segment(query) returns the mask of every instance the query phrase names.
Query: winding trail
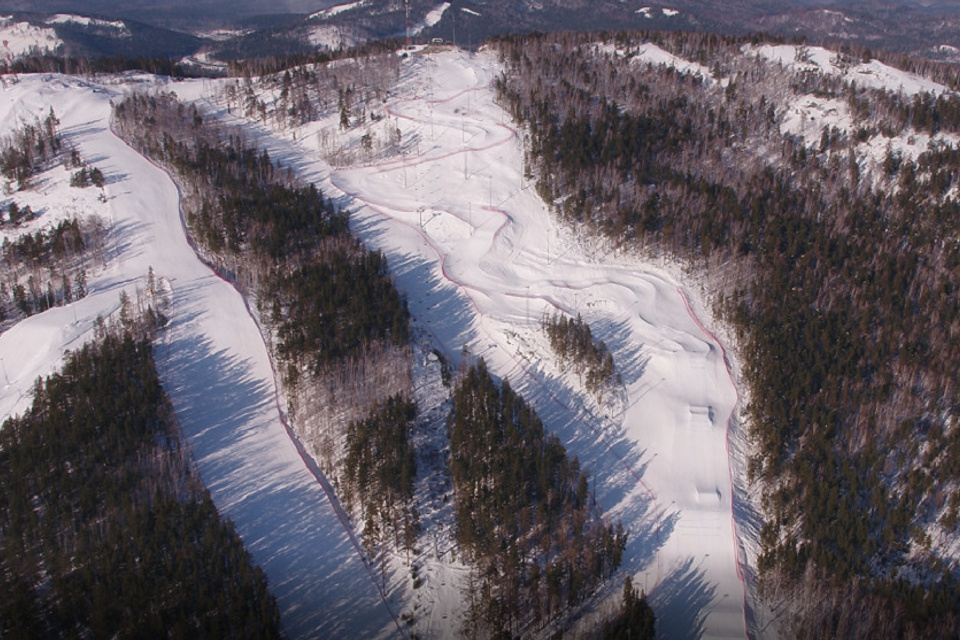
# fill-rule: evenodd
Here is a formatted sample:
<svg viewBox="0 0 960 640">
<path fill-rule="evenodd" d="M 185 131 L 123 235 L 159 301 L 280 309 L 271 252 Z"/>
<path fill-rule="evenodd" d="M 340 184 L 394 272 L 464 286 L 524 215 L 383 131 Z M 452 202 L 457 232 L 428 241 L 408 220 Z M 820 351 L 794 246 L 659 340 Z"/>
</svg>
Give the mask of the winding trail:
<svg viewBox="0 0 960 640">
<path fill-rule="evenodd" d="M 613 521 L 620 520 L 631 533 L 623 566 L 647 593 L 657 613 L 659 634 L 663 638 L 750 638 L 749 583 L 743 570 L 738 525 L 733 507 L 735 481 L 745 476 L 729 449 L 739 397 L 726 348 L 698 317 L 696 305 L 671 273 L 646 262 L 614 256 L 558 224 L 522 175 L 522 141 L 493 100 L 492 81 L 499 69 L 493 57 L 453 51 L 429 57 L 416 55 L 405 61 L 399 86 L 384 108 L 401 129 L 406 153 L 331 169 L 310 145 L 314 131 L 338 127 L 334 116 L 292 136 L 247 123 L 261 146 L 351 210 L 351 226 L 367 246 L 385 252 L 398 288 L 406 292 L 411 314 L 453 365 L 482 356 L 493 374 L 508 379 L 535 407 L 546 425 L 591 472 L 597 500 Z M 612 351 L 624 386 L 601 403 L 587 394 L 575 376 L 557 363 L 541 328 L 541 319 L 555 310 L 583 317 Z M 453 637 L 456 629 L 430 615 L 431 620 L 417 623 L 416 632 L 427 639 Z M 618 597 L 620 587 L 610 583 L 607 594 Z M 359 139 L 364 129 L 344 133 Z M 446 612 L 455 611 L 448 602 L 439 607 Z"/>
<path fill-rule="evenodd" d="M 589 248 L 552 222 L 542 202 L 522 183 L 520 140 L 514 128 L 496 122 L 501 113 L 492 100 L 493 61 L 452 53 L 412 63 L 411 76 L 429 73 L 437 98 L 403 96 L 386 107 L 426 149 L 416 155 L 368 163 L 331 171 L 326 182 L 356 206 L 352 224 L 367 243 L 386 251 L 400 287 L 408 292 L 411 311 L 455 362 L 464 351 L 486 358 L 490 370 L 510 381 L 526 395 L 571 452 L 591 462 L 598 500 L 613 517 L 622 519 L 636 536 L 628 563 L 656 606 L 661 637 L 749 638 L 748 593 L 733 506 L 735 474 L 728 447 L 739 398 L 726 348 L 700 320 L 685 290 L 669 275 L 646 264 L 605 256 L 589 257 Z M 583 396 L 578 384 L 548 359 L 532 360 L 524 353 L 550 353 L 539 333 L 540 318 L 555 309 L 571 315 L 581 313 L 623 364 L 625 403 L 619 415 Z M 469 119 L 463 96 L 473 96 Z M 637 352 L 646 352 L 646 364 L 641 364 Z"/>
</svg>

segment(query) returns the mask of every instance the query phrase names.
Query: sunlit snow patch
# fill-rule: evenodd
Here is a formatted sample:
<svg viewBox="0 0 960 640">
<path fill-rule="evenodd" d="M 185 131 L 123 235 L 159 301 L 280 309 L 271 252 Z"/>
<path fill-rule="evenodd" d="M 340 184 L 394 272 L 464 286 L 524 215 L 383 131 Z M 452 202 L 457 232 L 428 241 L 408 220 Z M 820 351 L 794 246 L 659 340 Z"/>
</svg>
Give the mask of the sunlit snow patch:
<svg viewBox="0 0 960 640">
<path fill-rule="evenodd" d="M 45 21 L 46 24 L 74 24 L 87 27 L 94 27 L 117 30 L 129 35 L 129 32 L 124 22 L 120 21 L 112 21 L 71 14 L 56 14 Z"/>
<path fill-rule="evenodd" d="M 13 22 L 12 16 L 0 16 L 0 39 L 3 45 L 2 56 L 8 61 L 16 58 L 34 53 L 53 53 L 62 46 L 63 42 L 57 35 L 54 29 L 34 26 L 26 22 Z"/>
<path fill-rule="evenodd" d="M 611 44 L 598 44 L 594 45 L 596 53 L 605 54 L 616 54 L 622 56 L 632 56 L 632 64 L 648 64 L 654 66 L 662 65 L 674 69 L 679 73 L 696 75 L 708 82 L 713 81 L 713 77 L 709 69 L 704 65 L 684 59 L 665 50 L 652 43 L 645 43 L 636 48 L 623 49 Z"/>
<path fill-rule="evenodd" d="M 949 91 L 945 86 L 918 75 L 890 67 L 876 60 L 864 63 L 853 63 L 834 52 L 823 48 L 792 45 L 773 45 L 767 44 L 759 46 L 747 45 L 743 48 L 745 53 L 755 55 L 780 64 L 787 68 L 809 73 L 819 73 L 842 76 L 845 81 L 856 82 L 858 86 L 897 92 L 912 96 L 926 91 L 938 95 Z"/>
<path fill-rule="evenodd" d="M 444 2 L 433 9 L 426 14 L 423 21 L 411 27 L 410 31 L 412 35 L 419 35 L 425 28 L 432 27 L 439 23 L 445 11 L 451 6 L 449 2 Z"/>
<path fill-rule="evenodd" d="M 441 19 L 445 11 L 451 6 L 449 2 L 445 2 L 427 13 L 424 20 L 425 26 L 431 27 L 437 24 Z"/>
<path fill-rule="evenodd" d="M 339 5 L 318 11 L 310 15 L 308 19 L 324 18 L 328 18 L 361 6 L 365 0 L 357 0 L 359 1 Z"/>
</svg>

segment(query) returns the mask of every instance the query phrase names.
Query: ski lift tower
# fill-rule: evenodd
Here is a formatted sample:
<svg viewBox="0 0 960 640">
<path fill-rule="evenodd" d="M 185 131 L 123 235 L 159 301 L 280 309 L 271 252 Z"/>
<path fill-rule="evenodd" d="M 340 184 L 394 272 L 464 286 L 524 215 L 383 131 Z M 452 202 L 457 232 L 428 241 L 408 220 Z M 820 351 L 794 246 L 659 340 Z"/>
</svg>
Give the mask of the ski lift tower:
<svg viewBox="0 0 960 640">
<path fill-rule="evenodd" d="M 406 21 L 406 46 L 408 50 L 411 45 L 410 30 L 410 9 L 409 0 L 404 0 L 405 11 Z"/>
</svg>

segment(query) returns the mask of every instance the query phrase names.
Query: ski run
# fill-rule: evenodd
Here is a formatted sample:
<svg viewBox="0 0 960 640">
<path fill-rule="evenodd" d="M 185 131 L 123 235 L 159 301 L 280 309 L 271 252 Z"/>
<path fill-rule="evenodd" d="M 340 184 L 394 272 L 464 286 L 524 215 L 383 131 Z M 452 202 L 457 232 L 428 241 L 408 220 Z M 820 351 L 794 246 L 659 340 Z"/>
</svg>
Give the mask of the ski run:
<svg viewBox="0 0 960 640">
<path fill-rule="evenodd" d="M 103 200 L 68 185 L 69 172 L 58 166 L 40 176 L 33 190 L 13 195 L 42 214 L 26 230 L 54 223 L 60 217 L 97 214 L 108 224 L 107 265 L 88 274 L 90 295 L 77 302 L 30 317 L 0 335 L 0 412 L 5 417 L 25 410 L 34 381 L 57 370 L 64 353 L 92 338 L 95 318 L 118 312 L 120 291 L 143 290 L 150 267 L 170 289 L 170 324 L 157 347 L 158 367 L 203 477 L 220 512 L 231 518 L 279 602 L 284 630 L 290 638 L 456 637 L 459 632 L 467 570 L 453 552 L 450 511 L 426 509 L 419 547 L 423 587 L 412 589 L 409 568 L 399 555 L 386 566 L 368 565 L 328 482 L 292 437 L 264 340 L 241 295 L 196 258 L 182 230 L 177 189 L 166 173 L 128 147 L 110 131 L 111 104 L 133 90 L 174 90 L 180 98 L 248 129 L 250 139 L 350 211 L 352 229 L 369 248 L 385 252 L 398 287 L 407 296 L 417 338 L 415 373 L 421 418 L 442 441 L 445 394 L 433 348 L 457 368 L 463 359 L 484 358 L 492 374 L 511 383 L 590 473 L 591 487 L 610 522 L 621 521 L 630 534 L 623 568 L 586 607 L 579 625 L 588 625 L 619 602 L 623 574 L 648 593 L 662 638 L 740 638 L 756 636 L 762 625 L 753 597 L 756 530 L 742 484 L 746 465 L 735 357 L 713 323 L 701 285 L 672 264 L 616 254 L 603 244 L 556 222 L 523 173 L 522 136 L 494 100 L 495 55 L 451 50 L 404 58 L 398 88 L 384 106 L 406 143 L 399 154 L 333 168 L 322 158 L 320 130 L 337 130 L 336 114 L 296 130 L 275 131 L 229 116 L 215 80 L 170 82 L 141 74 L 89 80 L 53 75 L 23 76 L 0 90 L 0 122 L 5 133 L 54 109 L 67 142 L 107 176 Z M 612 352 L 623 384 L 600 404 L 554 356 L 540 322 L 558 311 L 583 318 Z"/>
</svg>

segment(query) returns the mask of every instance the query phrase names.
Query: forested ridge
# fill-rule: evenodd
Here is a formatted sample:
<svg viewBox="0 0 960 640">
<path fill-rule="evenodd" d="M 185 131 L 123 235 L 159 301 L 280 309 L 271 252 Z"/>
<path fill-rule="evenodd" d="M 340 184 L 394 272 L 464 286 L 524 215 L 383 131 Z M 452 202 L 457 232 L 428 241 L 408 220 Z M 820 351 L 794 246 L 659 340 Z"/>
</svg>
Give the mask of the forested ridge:
<svg viewBox="0 0 960 640">
<path fill-rule="evenodd" d="M 514 36 L 495 41 L 507 70 L 496 83 L 500 98 L 529 135 L 529 171 L 543 197 L 568 223 L 599 231 L 622 249 L 668 253 L 705 272 L 718 290 L 716 308 L 735 329 L 751 401 L 746 411 L 754 455 L 750 477 L 765 488 L 760 589 L 778 610 L 786 632 L 800 637 L 951 637 L 960 632 L 956 564 L 942 555 L 938 542 L 958 536 L 960 439 L 957 373 L 960 339 L 960 205 L 956 197 L 960 154 L 946 136 L 960 133 L 960 97 L 909 96 L 865 88 L 828 74 L 794 72 L 748 52 L 763 39 L 682 33 L 611 33 Z M 850 127 L 826 126 L 810 141 L 782 126 L 791 102 L 808 96 L 837 101 L 851 114 Z M 637 52 L 647 41 L 710 71 L 682 73 L 668 65 L 646 64 Z M 870 146 L 921 134 L 932 137 L 927 149 L 911 158 L 890 142 L 883 162 L 872 162 Z M 837 64 L 855 64 L 866 52 L 836 51 Z M 826 610 L 801 605 L 820 598 Z"/>
<path fill-rule="evenodd" d="M 261 570 L 254 565 L 229 521 L 221 520 L 194 468 L 158 379 L 149 340 L 111 328 L 101 340 L 70 354 L 61 371 L 35 383 L 32 406 L 21 416 L 7 419 L 0 430 L 0 636 L 5 638 L 142 637 L 211 638 L 279 638 L 279 612 Z"/>
<path fill-rule="evenodd" d="M 393 419 L 375 417 L 396 402 L 411 411 L 409 317 L 406 302 L 393 284 L 384 255 L 364 248 L 350 233 L 347 216 L 313 185 L 301 185 L 290 171 L 279 169 L 266 152 L 249 145 L 239 130 L 229 130 L 205 119 L 195 106 L 185 106 L 170 94 L 132 96 L 115 107 L 115 128 L 136 148 L 169 169 L 182 189 L 185 223 L 201 257 L 255 301 L 261 325 L 289 398 L 294 428 L 327 474 L 346 489 L 372 555 L 385 551 L 395 540 L 378 532 L 403 531 L 395 546 L 411 546 L 417 523 L 409 488 L 386 494 L 383 484 L 370 484 L 370 478 L 385 482 L 392 477 L 391 459 L 357 448 L 385 446 L 409 447 L 407 428 L 394 429 Z"/>
</svg>

